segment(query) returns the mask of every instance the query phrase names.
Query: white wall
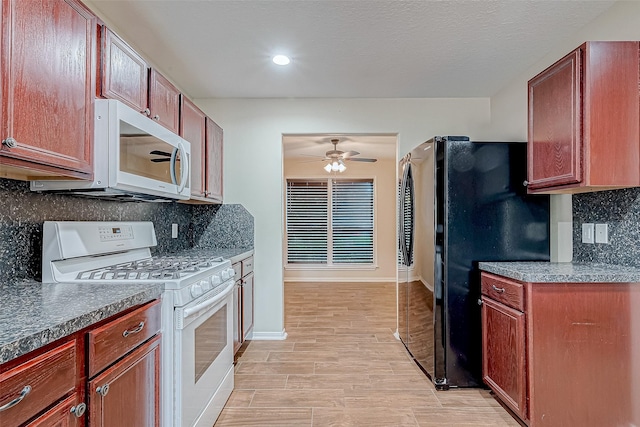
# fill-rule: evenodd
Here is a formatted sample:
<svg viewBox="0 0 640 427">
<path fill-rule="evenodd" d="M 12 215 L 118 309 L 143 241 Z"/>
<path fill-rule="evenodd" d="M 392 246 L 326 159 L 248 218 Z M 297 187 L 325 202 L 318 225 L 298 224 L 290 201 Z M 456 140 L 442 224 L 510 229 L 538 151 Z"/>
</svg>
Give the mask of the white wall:
<svg viewBox="0 0 640 427">
<path fill-rule="evenodd" d="M 523 74 L 507 85 L 499 92 L 491 98 L 491 127 L 488 132 L 495 140 L 527 140 L 527 81 L 586 41 L 594 40 L 640 40 L 640 1 L 618 1 L 607 11 L 569 38 L 551 47 L 549 53 Z M 572 257 L 572 220 L 571 195 L 551 196 L 552 261 L 570 261 Z"/>
<path fill-rule="evenodd" d="M 399 153 L 403 154 L 416 145 L 436 135 L 457 134 L 479 139 L 489 138 L 483 132 L 489 125 L 489 98 L 473 99 L 200 99 L 195 102 L 224 129 L 224 203 L 242 203 L 255 218 L 255 268 L 256 276 L 255 299 L 255 336 L 281 333 L 283 329 L 283 183 L 282 134 L 373 133 L 398 134 Z"/>
<path fill-rule="evenodd" d="M 332 268 L 307 266 L 302 267 L 296 266 L 286 267 L 284 271 L 284 281 L 308 281 L 341 282 L 345 281 L 364 282 L 395 282 L 397 267 L 396 258 L 397 254 L 396 225 L 396 197 L 397 193 L 396 174 L 396 157 L 392 159 L 379 159 L 376 163 L 353 162 L 347 162 L 347 170 L 336 177 L 339 178 L 365 178 L 374 179 L 374 212 L 375 252 L 376 264 L 375 269 L 367 268 Z M 323 169 L 324 163 L 320 161 L 316 162 L 301 162 L 297 159 L 287 159 L 284 163 L 284 178 L 326 179 L 329 175 Z M 286 239 L 282 239 L 283 252 L 286 247 Z M 389 144 L 391 150 L 395 153 L 395 146 Z M 371 157 L 365 153 L 361 157 Z"/>
</svg>

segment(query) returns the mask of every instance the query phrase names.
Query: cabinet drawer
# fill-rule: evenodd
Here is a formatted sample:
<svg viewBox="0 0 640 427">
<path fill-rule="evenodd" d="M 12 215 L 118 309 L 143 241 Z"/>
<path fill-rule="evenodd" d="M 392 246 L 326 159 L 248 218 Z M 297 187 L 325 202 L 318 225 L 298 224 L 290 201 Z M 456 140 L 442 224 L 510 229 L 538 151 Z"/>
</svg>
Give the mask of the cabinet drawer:
<svg viewBox="0 0 640 427">
<path fill-rule="evenodd" d="M 242 277 L 243 277 L 254 271 L 253 264 L 253 256 L 242 260 Z"/>
<path fill-rule="evenodd" d="M 522 311 L 524 311 L 524 287 L 522 283 L 514 281 L 501 277 L 486 273 L 482 273 L 481 280 L 482 290 L 482 294 L 487 296 L 492 299 L 500 302 L 512 308 Z"/>
<path fill-rule="evenodd" d="M 78 382 L 78 370 L 76 362 L 76 339 L 62 345 L 32 359 L 0 375 L 0 408 L 6 408 L 0 412 L 0 425 L 8 427 L 20 425 L 66 395 L 73 390 Z"/>
<path fill-rule="evenodd" d="M 237 281 L 242 277 L 242 264 L 241 262 L 237 262 L 232 265 L 232 267 L 234 270 L 234 280 Z"/>
<path fill-rule="evenodd" d="M 88 357 L 89 377 L 92 377 L 148 339 L 158 333 L 161 327 L 161 309 L 160 300 L 156 301 L 142 307 L 126 315 L 89 332 L 88 333 Z"/>
</svg>

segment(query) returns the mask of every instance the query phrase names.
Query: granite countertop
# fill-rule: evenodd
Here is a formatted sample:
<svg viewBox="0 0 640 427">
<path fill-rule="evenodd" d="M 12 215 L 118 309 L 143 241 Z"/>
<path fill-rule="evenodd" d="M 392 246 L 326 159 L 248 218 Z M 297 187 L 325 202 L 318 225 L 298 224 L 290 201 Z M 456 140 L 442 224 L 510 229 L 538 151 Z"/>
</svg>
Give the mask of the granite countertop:
<svg viewBox="0 0 640 427">
<path fill-rule="evenodd" d="M 540 283 L 606 283 L 610 282 L 625 283 L 640 283 L 640 268 L 636 267 L 597 263 L 562 263 L 540 262 L 479 262 L 480 270 L 492 273 L 520 281 Z"/>
<path fill-rule="evenodd" d="M 4 363 L 102 320 L 129 308 L 149 301 L 159 297 L 162 292 L 162 284 L 129 284 L 125 285 L 103 284 L 90 284 L 42 283 L 34 281 L 23 281 L 9 284 L 0 284 L 0 364 Z"/>
</svg>

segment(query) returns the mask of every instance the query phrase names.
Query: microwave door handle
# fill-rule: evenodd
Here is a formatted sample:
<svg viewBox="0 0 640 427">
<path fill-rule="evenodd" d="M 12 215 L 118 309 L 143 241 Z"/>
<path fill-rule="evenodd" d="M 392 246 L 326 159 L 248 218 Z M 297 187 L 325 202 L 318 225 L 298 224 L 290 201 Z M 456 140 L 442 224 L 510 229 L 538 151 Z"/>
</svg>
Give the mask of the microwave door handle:
<svg viewBox="0 0 640 427">
<path fill-rule="evenodd" d="M 182 159 L 181 168 L 181 180 L 180 184 L 178 188 L 178 193 L 182 193 L 186 186 L 188 179 L 189 173 L 190 163 L 185 149 L 182 143 L 178 143 L 178 149 L 180 152 L 180 158 Z M 174 177 L 175 175 L 175 165 L 174 167 Z"/>
<path fill-rule="evenodd" d="M 177 185 L 176 168 L 176 167 L 178 148 L 174 148 L 172 151 L 170 161 L 170 175 L 172 184 Z"/>
</svg>

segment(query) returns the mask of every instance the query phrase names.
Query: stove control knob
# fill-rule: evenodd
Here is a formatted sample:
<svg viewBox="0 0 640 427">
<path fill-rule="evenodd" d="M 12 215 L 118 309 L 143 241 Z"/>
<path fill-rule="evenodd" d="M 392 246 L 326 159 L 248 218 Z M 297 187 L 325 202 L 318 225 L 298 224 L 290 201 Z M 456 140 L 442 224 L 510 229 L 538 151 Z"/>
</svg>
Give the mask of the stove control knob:
<svg viewBox="0 0 640 427">
<path fill-rule="evenodd" d="M 197 284 L 193 284 L 191 288 L 191 293 L 192 297 L 196 298 L 202 295 L 203 294 L 203 290 L 200 284 L 199 283 Z"/>
<path fill-rule="evenodd" d="M 208 278 L 200 281 L 200 285 L 205 293 L 210 290 L 211 290 L 211 284 Z"/>
<path fill-rule="evenodd" d="M 221 272 L 221 276 L 222 280 L 228 280 L 230 278 L 229 273 L 230 272 L 226 269 Z"/>
<path fill-rule="evenodd" d="M 212 285 L 215 286 L 220 285 L 222 282 L 221 277 L 218 275 L 213 275 L 211 279 Z"/>
</svg>

